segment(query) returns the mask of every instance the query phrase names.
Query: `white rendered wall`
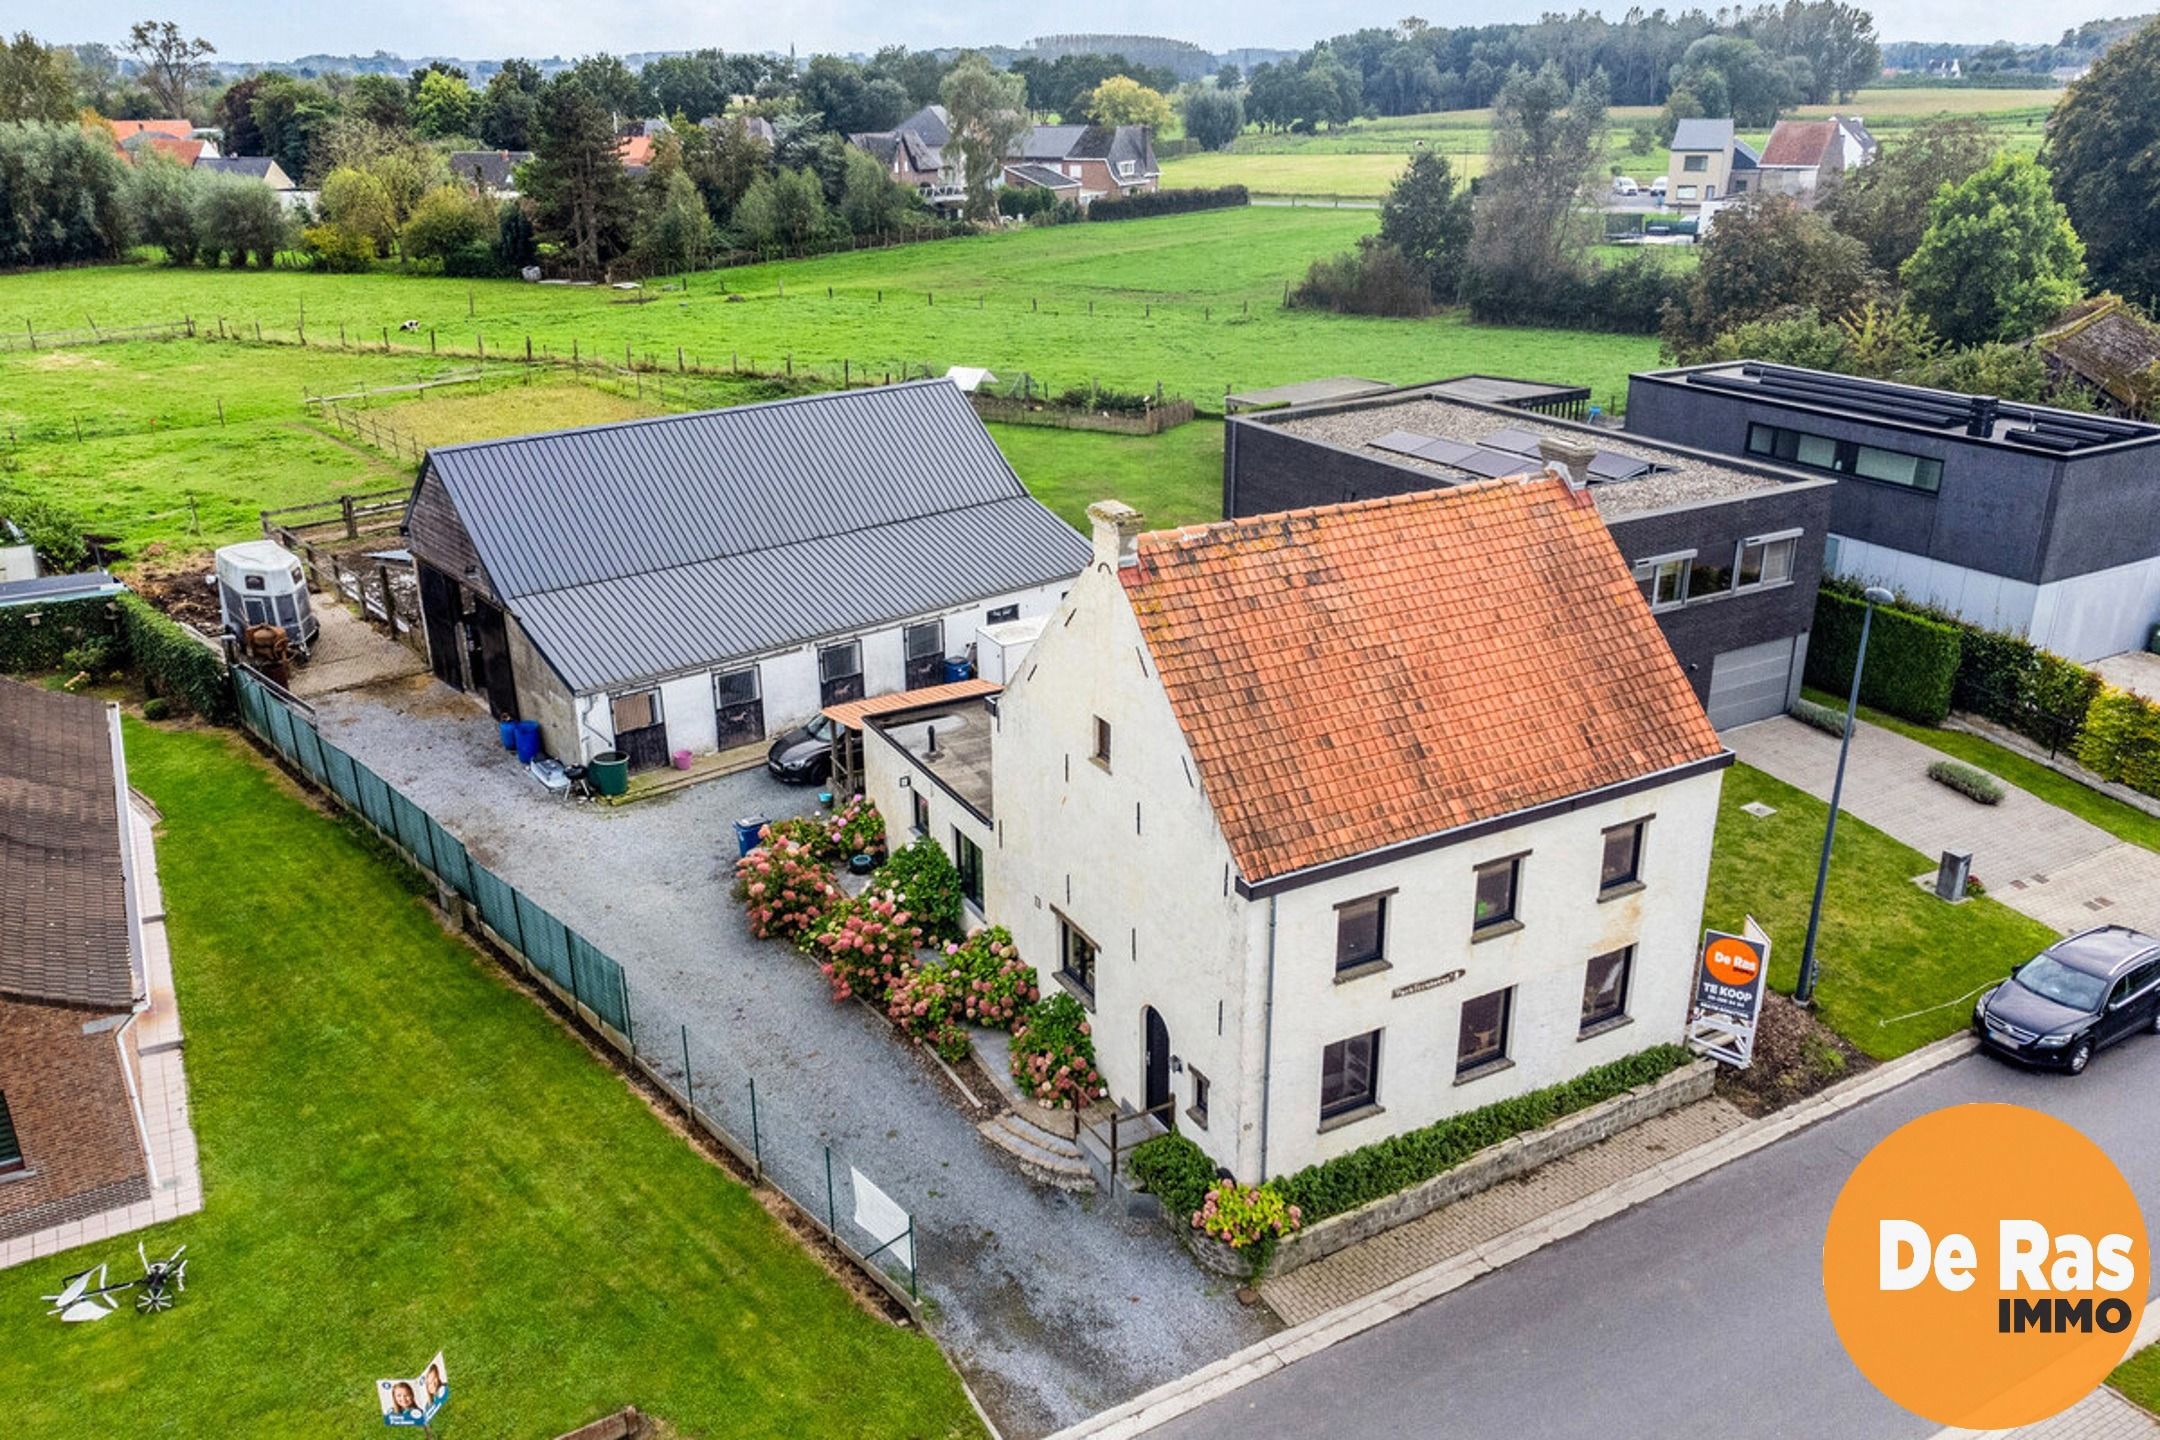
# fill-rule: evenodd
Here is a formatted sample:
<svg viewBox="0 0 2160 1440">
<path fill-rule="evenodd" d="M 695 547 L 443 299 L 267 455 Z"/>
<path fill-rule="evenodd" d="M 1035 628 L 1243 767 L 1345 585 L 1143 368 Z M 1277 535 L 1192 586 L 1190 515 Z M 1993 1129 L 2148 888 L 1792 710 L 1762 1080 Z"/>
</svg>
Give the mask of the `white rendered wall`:
<svg viewBox="0 0 2160 1440">
<path fill-rule="evenodd" d="M 1866 584 L 1880 584 L 1908 598 L 1944 608 L 1981 627 L 2024 636 L 2046 649 L 2078 662 L 2143 648 L 2152 626 L 2160 619 L 2160 557 L 2037 586 L 1879 545 L 1836 535 L 1834 574 Z"/>
</svg>

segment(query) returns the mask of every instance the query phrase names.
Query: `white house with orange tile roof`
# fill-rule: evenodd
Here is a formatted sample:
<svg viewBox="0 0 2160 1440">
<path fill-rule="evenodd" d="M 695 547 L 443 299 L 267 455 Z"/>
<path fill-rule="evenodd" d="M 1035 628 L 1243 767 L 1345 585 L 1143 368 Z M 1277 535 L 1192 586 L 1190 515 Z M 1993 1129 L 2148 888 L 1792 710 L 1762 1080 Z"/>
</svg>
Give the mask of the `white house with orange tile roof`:
<svg viewBox="0 0 2160 1440">
<path fill-rule="evenodd" d="M 1140 535 L 1138 514 L 1110 501 L 1092 508 L 1096 553 L 994 704 L 983 829 L 984 918 L 1008 926 L 1047 990 L 1062 985 L 1084 1004 L 1111 1099 L 1167 1114 L 1221 1166 L 1247 1181 L 1279 1175 L 1683 1036 L 1725 752 L 1587 495 L 1551 474 Z M 865 742 L 873 799 L 927 783 L 905 745 Z"/>
</svg>

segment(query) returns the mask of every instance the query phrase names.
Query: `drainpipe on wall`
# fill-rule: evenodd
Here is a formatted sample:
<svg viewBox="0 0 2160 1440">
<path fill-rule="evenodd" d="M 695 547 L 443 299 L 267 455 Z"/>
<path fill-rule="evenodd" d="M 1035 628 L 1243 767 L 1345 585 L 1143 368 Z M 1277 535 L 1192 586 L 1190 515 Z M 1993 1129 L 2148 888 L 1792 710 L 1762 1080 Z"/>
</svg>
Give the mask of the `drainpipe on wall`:
<svg viewBox="0 0 2160 1440">
<path fill-rule="evenodd" d="M 1272 1058 L 1272 1014 L 1275 985 L 1276 945 L 1276 914 L 1278 897 L 1270 894 L 1268 901 L 1266 988 L 1263 1007 L 1263 1058 L 1260 1088 L 1260 1181 L 1264 1182 L 1268 1175 L 1268 1156 Z"/>
<path fill-rule="evenodd" d="M 151 1188 L 154 1192 L 160 1185 L 155 1157 L 150 1142 L 145 1115 L 134 1071 L 129 1064 L 125 1041 L 128 1032 L 140 1017 L 143 1009 L 135 1009 L 115 1031 L 117 1056 L 129 1097 L 131 1110 L 142 1146 L 146 1164 L 146 1174 Z M 149 1008 L 147 1000 L 142 1008 Z"/>
</svg>

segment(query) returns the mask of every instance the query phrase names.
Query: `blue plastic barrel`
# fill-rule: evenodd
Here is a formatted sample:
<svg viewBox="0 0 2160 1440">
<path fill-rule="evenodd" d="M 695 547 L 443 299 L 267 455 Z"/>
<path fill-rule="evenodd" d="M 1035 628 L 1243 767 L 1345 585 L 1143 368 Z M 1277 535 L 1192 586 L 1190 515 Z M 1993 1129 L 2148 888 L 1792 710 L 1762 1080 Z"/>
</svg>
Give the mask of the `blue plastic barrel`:
<svg viewBox="0 0 2160 1440">
<path fill-rule="evenodd" d="M 515 735 L 515 750 L 520 764 L 527 764 L 538 758 L 541 752 L 540 728 L 538 722 L 522 720 L 514 723 Z"/>
<path fill-rule="evenodd" d="M 944 661 L 943 678 L 947 684 L 966 680 L 972 677 L 972 664 L 967 659 L 953 659 L 949 658 Z"/>
<path fill-rule="evenodd" d="M 762 830 L 769 823 L 766 817 L 755 816 L 738 819 L 735 826 L 740 855 L 747 856 L 758 844 Z"/>
<path fill-rule="evenodd" d="M 499 721 L 499 736 L 502 748 L 506 750 L 514 750 L 516 743 L 516 723 L 508 720 Z"/>
</svg>

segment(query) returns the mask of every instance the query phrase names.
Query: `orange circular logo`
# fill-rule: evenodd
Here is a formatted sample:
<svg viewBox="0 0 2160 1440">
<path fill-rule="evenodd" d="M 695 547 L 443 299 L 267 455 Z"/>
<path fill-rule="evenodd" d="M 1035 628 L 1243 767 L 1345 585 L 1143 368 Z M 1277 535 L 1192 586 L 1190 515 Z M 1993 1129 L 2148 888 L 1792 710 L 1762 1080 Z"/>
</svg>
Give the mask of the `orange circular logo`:
<svg viewBox="0 0 2160 1440">
<path fill-rule="evenodd" d="M 1753 985 L 1760 973 L 1761 963 L 1757 950 L 1745 941 L 1734 937 L 1720 937 L 1706 946 L 1704 958 L 1705 968 L 1712 979 L 1729 986 L 1743 988 Z"/>
<path fill-rule="evenodd" d="M 1824 1242 L 1823 1278 L 1831 1319 L 1853 1363 L 1888 1399 L 1942 1426 L 1989 1430 L 2027 1425 L 2062 1412 L 2092 1391 L 2124 1357 L 2138 1328 L 2151 1280 L 2147 1234 L 2135 1195 L 2110 1157 L 2074 1128 L 2039 1112 L 2006 1104 L 1970 1104 L 1923 1115 L 1886 1137 L 1857 1166 L 1835 1203 Z"/>
</svg>

